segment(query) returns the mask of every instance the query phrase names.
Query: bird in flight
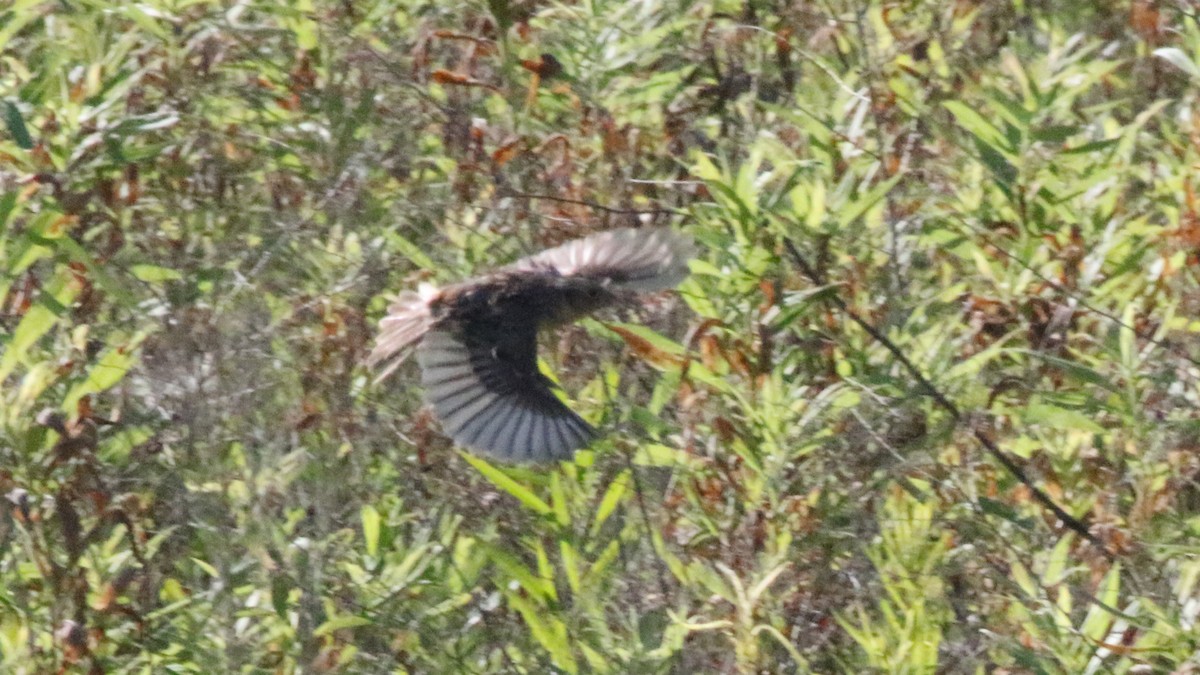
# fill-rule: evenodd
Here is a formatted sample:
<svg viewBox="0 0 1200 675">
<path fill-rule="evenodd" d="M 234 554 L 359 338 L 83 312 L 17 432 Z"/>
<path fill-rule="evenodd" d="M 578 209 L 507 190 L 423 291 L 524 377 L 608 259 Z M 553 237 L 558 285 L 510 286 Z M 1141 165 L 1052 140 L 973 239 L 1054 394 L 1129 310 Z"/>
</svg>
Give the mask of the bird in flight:
<svg viewBox="0 0 1200 675">
<path fill-rule="evenodd" d="M 553 392 L 553 383 L 538 371 L 536 338 L 540 330 L 565 325 L 606 306 L 615 305 L 637 293 L 674 288 L 688 273 L 687 263 L 695 251 L 692 238 L 661 227 L 605 231 L 549 249 L 482 276 L 441 287 L 421 283 L 417 291 L 402 291 L 389 307 L 367 364 L 381 369 L 380 380 L 390 375 L 415 348 L 427 400 L 440 420 L 444 431 L 457 443 L 481 455 L 508 462 L 548 462 L 568 459 L 595 436 L 597 431 L 564 404 Z"/>
</svg>

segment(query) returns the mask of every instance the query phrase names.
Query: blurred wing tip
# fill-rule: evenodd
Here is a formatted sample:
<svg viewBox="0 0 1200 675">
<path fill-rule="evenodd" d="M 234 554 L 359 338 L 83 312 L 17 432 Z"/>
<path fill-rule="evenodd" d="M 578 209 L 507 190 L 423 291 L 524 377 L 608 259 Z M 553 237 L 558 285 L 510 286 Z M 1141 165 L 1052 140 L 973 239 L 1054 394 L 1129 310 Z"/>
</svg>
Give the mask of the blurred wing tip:
<svg viewBox="0 0 1200 675">
<path fill-rule="evenodd" d="M 389 305 L 388 312 L 379 322 L 380 330 L 372 350 L 364 362 L 370 368 L 375 368 L 383 364 L 383 369 L 374 381 L 378 383 L 387 377 L 407 359 L 415 344 L 419 343 L 431 327 L 432 317 L 429 310 L 429 302 L 438 292 L 436 288 L 424 283 L 418 292 L 408 291 L 401 292 Z"/>
<path fill-rule="evenodd" d="M 613 282 L 617 287 L 637 291 L 652 292 L 674 288 L 689 275 L 689 262 L 697 253 L 694 239 L 689 235 L 662 227 L 642 230 L 631 230 L 626 253 L 611 261 L 615 273 L 625 272 L 624 279 L 618 275 Z"/>
<path fill-rule="evenodd" d="M 680 283 L 689 274 L 688 261 L 698 253 L 693 236 L 664 227 L 655 226 L 642 228 L 623 228 L 605 231 L 568 242 L 519 262 L 516 266 L 520 268 L 551 268 L 563 275 L 593 276 L 609 279 L 616 288 L 637 291 L 657 291 L 672 288 Z"/>
<path fill-rule="evenodd" d="M 382 362 L 387 360 L 389 356 L 394 356 L 390 362 L 386 363 L 373 379 L 372 384 L 377 385 L 388 377 L 407 360 L 409 353 L 400 353 L 399 355 L 389 354 L 377 354 L 374 351 L 365 361 L 365 365 L 370 369 L 375 369 Z"/>
<path fill-rule="evenodd" d="M 453 440 L 476 454 L 493 460 L 518 464 L 546 464 L 557 461 L 570 461 L 578 450 L 586 447 L 597 435 L 596 430 L 572 412 L 567 416 L 552 416 L 536 410 L 522 408 L 509 401 L 507 405 L 509 415 L 502 418 L 495 414 L 491 420 L 476 424 L 469 423 L 452 436 Z"/>
</svg>

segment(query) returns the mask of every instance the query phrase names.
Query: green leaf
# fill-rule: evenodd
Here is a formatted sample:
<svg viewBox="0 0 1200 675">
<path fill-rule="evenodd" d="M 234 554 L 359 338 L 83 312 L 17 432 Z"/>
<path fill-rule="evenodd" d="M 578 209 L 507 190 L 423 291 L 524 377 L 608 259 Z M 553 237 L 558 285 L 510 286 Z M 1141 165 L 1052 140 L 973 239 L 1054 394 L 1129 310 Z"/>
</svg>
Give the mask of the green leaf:
<svg viewBox="0 0 1200 675">
<path fill-rule="evenodd" d="M 1016 510 L 1007 504 L 987 497 L 980 497 L 978 503 L 980 510 L 986 514 L 999 517 L 1027 529 L 1033 525 L 1030 519 L 1021 517 Z"/>
<path fill-rule="evenodd" d="M 272 577 L 271 590 L 271 596 L 272 606 L 278 616 L 286 619 L 287 615 L 289 594 L 292 587 L 291 580 L 284 574 L 276 574 Z"/>
<path fill-rule="evenodd" d="M 528 508 L 541 515 L 550 515 L 553 511 L 552 507 L 543 500 L 538 497 L 530 490 L 509 476 L 502 470 L 494 466 L 483 459 L 464 451 L 460 455 L 495 486 L 511 495 Z"/>
<path fill-rule="evenodd" d="M 38 6 L 43 4 L 43 0 L 17 0 L 8 6 L 0 15 L 3 20 L 0 24 L 0 52 L 6 52 L 5 48 L 8 42 L 29 23 L 40 17 L 42 13 Z"/>
<path fill-rule="evenodd" d="M 313 633 L 314 637 L 320 637 L 334 632 L 340 630 L 355 628 L 372 624 L 372 621 L 366 618 L 354 615 L 342 615 L 326 621 L 319 626 Z"/>
<path fill-rule="evenodd" d="M 510 606 L 520 614 L 537 642 L 550 654 L 556 666 L 569 673 L 578 673 L 578 667 L 568 641 L 566 625 L 554 615 L 545 613 L 540 607 L 536 607 L 528 600 L 513 592 L 506 592 L 505 596 Z"/>
<path fill-rule="evenodd" d="M 1118 339 L 1119 351 L 1122 363 L 1131 372 L 1136 371 L 1138 364 L 1136 344 L 1135 340 L 1136 336 L 1132 326 L 1136 325 L 1137 307 L 1131 302 L 1125 309 L 1122 315 L 1123 326 L 1118 328 Z"/>
<path fill-rule="evenodd" d="M 1002 351 L 1006 353 L 1019 354 L 1040 359 L 1080 381 L 1099 386 L 1113 392 L 1117 392 L 1121 389 L 1114 383 L 1113 379 L 1083 364 L 1050 354 L 1043 351 L 1020 348 L 1010 348 Z"/>
<path fill-rule="evenodd" d="M 90 370 L 87 378 L 73 387 L 64 399 L 63 409 L 70 412 L 75 410 L 75 406 L 83 396 L 102 392 L 110 388 L 122 380 L 136 361 L 136 351 L 147 334 L 140 333 L 121 345 L 110 347 Z"/>
<path fill-rule="evenodd" d="M 1104 431 L 1103 427 L 1085 415 L 1077 411 L 1043 403 L 1031 402 L 1021 412 L 1022 419 L 1031 424 L 1042 424 L 1058 429 L 1073 429 L 1100 433 Z"/>
<path fill-rule="evenodd" d="M 619 539 L 615 539 L 609 543 L 595 560 L 586 572 L 582 583 L 585 588 L 590 588 L 597 587 L 605 577 L 605 573 L 617 558 L 620 552 L 620 543 Z"/>
<path fill-rule="evenodd" d="M 408 239 L 399 234 L 394 232 L 387 233 L 387 241 L 405 257 L 422 269 L 431 270 L 435 270 L 440 267 L 418 246 Z"/>
<path fill-rule="evenodd" d="M 855 222 L 883 199 L 901 179 L 904 175 L 897 175 L 874 186 L 869 192 L 854 199 L 839 211 L 838 222 L 839 229 L 843 230 Z"/>
<path fill-rule="evenodd" d="M 564 540 L 560 540 L 559 544 L 562 566 L 570 588 L 573 594 L 577 595 L 581 592 L 580 571 L 580 558 L 576 549 L 569 541 Z"/>
<path fill-rule="evenodd" d="M 1121 568 L 1120 563 L 1114 563 L 1099 585 L 1095 593 L 1098 603 L 1092 603 L 1086 616 L 1079 630 L 1081 634 L 1087 637 L 1094 643 L 1102 642 L 1106 637 L 1114 620 L 1122 615 L 1113 612 L 1118 608 L 1120 600 L 1120 586 Z"/>
<path fill-rule="evenodd" d="M 50 331 L 57 322 L 59 317 L 66 311 L 65 306 L 73 301 L 80 290 L 69 270 L 60 269 L 56 276 L 22 318 L 13 332 L 11 338 L 5 346 L 3 355 L 0 359 L 0 381 L 4 380 L 18 364 L 25 361 L 32 346 Z"/>
<path fill-rule="evenodd" d="M 625 494 L 632 477 L 629 469 L 625 469 L 612 480 L 605 492 L 597 509 L 590 531 L 594 538 L 604 523 L 616 509 Z"/>
<path fill-rule="evenodd" d="M 738 599 L 738 593 L 728 585 L 720 575 L 700 561 L 695 561 L 687 565 L 687 577 L 691 582 L 700 584 L 710 593 L 732 603 L 736 603 Z"/>
<path fill-rule="evenodd" d="M 698 466 L 700 461 L 683 450 L 655 443 L 641 445 L 634 456 L 634 464 L 642 466 L 663 467 L 682 465 Z"/>
<path fill-rule="evenodd" d="M 1018 173 L 1010 160 L 1015 152 L 1012 142 L 1004 133 L 987 121 L 977 112 L 957 101 L 947 101 L 942 105 L 952 113 L 958 123 L 973 136 L 982 162 L 986 165 L 996 179 L 998 184 L 1010 198 L 1009 190 Z"/>
<path fill-rule="evenodd" d="M 136 264 L 129 267 L 130 273 L 136 278 L 141 281 L 151 283 L 157 283 L 165 281 L 182 280 L 182 275 L 179 271 L 159 266 L 147 264 Z"/>
<path fill-rule="evenodd" d="M 504 575 L 515 581 L 527 592 L 541 601 L 557 601 L 557 593 L 551 579 L 544 578 L 532 571 L 514 556 L 493 546 L 480 542 L 479 546 L 486 552 L 488 557 Z M 506 581 L 501 580 L 497 585 L 505 585 Z"/>
<path fill-rule="evenodd" d="M 571 520 L 568 505 L 568 498 L 566 492 L 565 486 L 560 473 L 555 472 L 550 476 L 551 501 L 556 520 L 560 526 L 568 526 Z"/>
<path fill-rule="evenodd" d="M 163 40 L 171 39 L 171 33 L 165 24 L 171 17 L 156 9 L 150 9 L 146 3 L 124 3 L 116 10 L 129 19 L 145 32 Z"/>
<path fill-rule="evenodd" d="M 381 517 L 378 511 L 372 506 L 368 504 L 363 506 L 361 510 L 361 519 L 365 546 L 367 554 L 373 557 L 377 556 L 378 550 L 379 538 L 381 530 Z"/>
<path fill-rule="evenodd" d="M 1051 553 L 1042 576 L 1042 583 L 1048 586 L 1056 585 L 1066 581 L 1067 575 L 1067 564 L 1070 558 L 1071 547 L 1074 542 L 1074 533 L 1069 533 L 1060 538 Z"/>
<path fill-rule="evenodd" d="M 34 143 L 25 124 L 24 120 L 16 104 L 10 100 L 5 100 L 5 123 L 9 133 L 19 147 L 25 150 L 29 150 L 34 147 Z"/>
<path fill-rule="evenodd" d="M 300 19 L 292 23 L 292 28 L 297 40 L 297 47 L 302 50 L 307 51 L 314 51 L 319 45 L 319 23 L 310 19 Z"/>
<path fill-rule="evenodd" d="M 429 553 L 434 544 L 426 542 L 413 547 L 399 564 L 394 564 L 388 567 L 387 572 L 392 578 L 401 580 L 405 583 L 410 583 L 416 580 L 431 561 Z"/>
<path fill-rule="evenodd" d="M 190 560 L 198 567 L 211 577 L 215 579 L 220 579 L 220 574 L 215 567 L 203 560 L 195 557 L 191 557 Z"/>
<path fill-rule="evenodd" d="M 1067 148 L 1060 151 L 1059 155 L 1088 154 L 1098 152 L 1112 148 L 1120 143 L 1120 138 L 1112 138 L 1103 140 L 1085 143 Z"/>
<path fill-rule="evenodd" d="M 1061 143 L 1074 136 L 1081 133 L 1081 129 L 1073 125 L 1050 125 L 1037 129 L 1032 134 L 1032 138 L 1037 141 L 1057 143 Z"/>
<path fill-rule="evenodd" d="M 995 126 L 973 109 L 958 101 L 946 101 L 941 104 L 951 113 L 959 125 L 978 139 L 990 146 L 1001 148 L 1011 152 L 1012 148 L 1008 146 L 1007 137 Z"/>
<path fill-rule="evenodd" d="M 1018 561 L 1011 561 L 1009 572 L 1012 579 L 1021 590 L 1029 597 L 1037 597 L 1039 594 L 1039 587 L 1026 566 Z"/>
<path fill-rule="evenodd" d="M 667 547 L 661 531 L 657 530 L 651 530 L 651 540 L 656 554 L 663 562 L 680 583 L 686 584 L 690 583 L 686 567 L 680 558 L 670 551 Z"/>
<path fill-rule="evenodd" d="M 5 192 L 0 198 L 0 230 L 7 231 L 10 216 L 15 212 L 15 208 L 20 194 L 16 190 Z M 0 244 L 5 240 L 0 238 Z"/>
<path fill-rule="evenodd" d="M 474 600 L 474 596 L 470 593 L 463 592 L 452 596 L 444 601 L 432 607 L 427 611 L 423 613 L 423 617 L 436 617 L 462 608 L 470 604 Z"/>
<path fill-rule="evenodd" d="M 753 214 L 756 208 L 744 202 L 742 196 L 731 183 L 734 179 L 726 174 L 719 168 L 704 154 L 697 154 L 695 162 L 691 170 L 694 175 L 704 181 L 722 207 L 731 212 L 739 225 L 745 227 L 754 220 Z"/>
</svg>

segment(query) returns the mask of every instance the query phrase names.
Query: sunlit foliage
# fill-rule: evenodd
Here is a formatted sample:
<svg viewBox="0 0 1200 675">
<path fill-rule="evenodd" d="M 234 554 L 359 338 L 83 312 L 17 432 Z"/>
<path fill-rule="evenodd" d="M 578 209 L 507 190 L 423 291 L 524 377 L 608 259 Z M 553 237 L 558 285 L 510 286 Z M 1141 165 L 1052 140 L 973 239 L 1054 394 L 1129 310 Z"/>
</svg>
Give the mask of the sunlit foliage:
<svg viewBox="0 0 1200 675">
<path fill-rule="evenodd" d="M 267 0 L 8 0 L 0 11 L 0 672 L 681 672 L 1192 672 L 1200 661 L 1200 496 L 1198 210 L 1200 31 L 1194 2 L 871 2 Z M 681 290 L 559 332 L 541 355 L 577 410 L 606 434 L 573 463 L 548 469 L 492 465 L 453 449 L 424 409 L 411 365 L 381 385 L 361 365 L 390 294 L 425 280 L 450 281 L 594 230 L 643 224 L 670 225 L 694 234 L 703 249 Z M 874 327 L 959 411 L 957 417 L 846 309 Z M 1080 523 L 1082 534 L 1038 502 L 1037 489 Z M 983 438 L 1028 475 L 1027 485 L 985 450 Z M 813 267 L 808 274 L 787 251 L 789 241 Z"/>
</svg>

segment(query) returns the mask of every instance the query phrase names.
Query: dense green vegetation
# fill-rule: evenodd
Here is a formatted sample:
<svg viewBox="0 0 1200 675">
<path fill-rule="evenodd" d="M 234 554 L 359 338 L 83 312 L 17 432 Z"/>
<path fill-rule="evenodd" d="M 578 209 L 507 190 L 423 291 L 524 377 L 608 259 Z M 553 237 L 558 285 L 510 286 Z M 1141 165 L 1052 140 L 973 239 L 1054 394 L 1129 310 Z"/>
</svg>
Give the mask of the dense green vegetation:
<svg viewBox="0 0 1200 675">
<path fill-rule="evenodd" d="M 1200 666 L 1200 424 L 1200 282 L 1196 167 L 1200 165 L 1200 29 L 1192 2 L 647 1 L 225 0 L 10 0 L 0 4 L 0 672 L 908 672 L 1195 672 Z M 378 385 L 361 364 L 390 295 L 424 280 L 450 281 L 594 230 L 639 224 L 666 224 L 694 234 L 703 251 L 681 289 L 546 339 L 542 356 L 577 410 L 606 434 L 572 464 L 545 469 L 491 465 L 451 448 L 422 404 L 413 364 Z"/>
</svg>

